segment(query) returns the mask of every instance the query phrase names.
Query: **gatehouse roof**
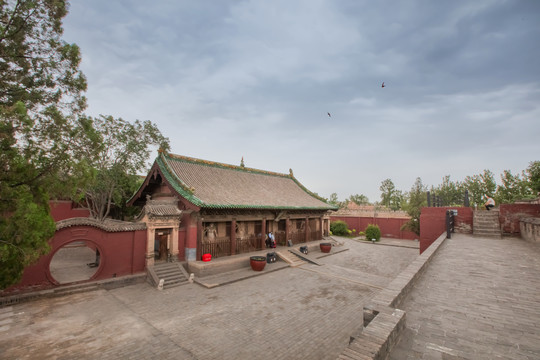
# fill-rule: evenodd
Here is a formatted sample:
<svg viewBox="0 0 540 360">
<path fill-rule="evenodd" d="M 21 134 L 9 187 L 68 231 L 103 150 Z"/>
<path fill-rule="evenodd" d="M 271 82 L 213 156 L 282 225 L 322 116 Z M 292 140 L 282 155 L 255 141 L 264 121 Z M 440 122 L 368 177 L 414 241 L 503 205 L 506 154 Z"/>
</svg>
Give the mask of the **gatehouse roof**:
<svg viewBox="0 0 540 360">
<path fill-rule="evenodd" d="M 157 167 L 167 183 L 173 188 L 176 193 L 196 206 L 203 208 L 226 208 L 247 209 L 251 208 L 270 209 L 298 209 L 321 210 L 337 210 L 337 208 L 327 203 L 321 198 L 304 187 L 292 174 L 286 174 L 221 163 L 161 152 L 155 161 L 153 168 Z M 139 196 L 143 195 L 140 190 Z"/>
</svg>

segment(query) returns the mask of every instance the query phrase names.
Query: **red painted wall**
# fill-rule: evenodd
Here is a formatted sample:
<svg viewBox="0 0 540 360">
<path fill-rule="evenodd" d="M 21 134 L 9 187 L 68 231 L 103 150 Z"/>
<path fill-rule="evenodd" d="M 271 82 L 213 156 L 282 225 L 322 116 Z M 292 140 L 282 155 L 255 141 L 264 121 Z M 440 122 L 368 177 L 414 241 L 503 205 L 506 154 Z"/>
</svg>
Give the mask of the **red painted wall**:
<svg viewBox="0 0 540 360">
<path fill-rule="evenodd" d="M 75 241 L 85 241 L 90 247 L 99 249 L 101 255 L 100 264 L 96 272 L 89 281 L 101 280 L 143 272 L 145 268 L 146 234 L 146 230 L 142 230 L 122 232 L 109 232 L 90 226 L 78 226 L 59 230 L 49 242 L 51 249 L 50 253 L 41 257 L 36 264 L 26 268 L 19 283 L 7 291 L 16 290 L 22 288 L 46 288 L 59 284 L 50 273 L 49 265 L 56 252 L 65 245 Z"/>
<path fill-rule="evenodd" d="M 540 217 L 540 204 L 501 204 L 499 207 L 500 211 L 499 216 L 500 223 L 504 234 L 510 234 L 515 235 L 520 234 L 520 226 L 519 222 L 521 218 L 528 217 Z"/>
<path fill-rule="evenodd" d="M 77 217 L 88 217 L 90 214 L 88 210 L 83 208 L 78 208 L 74 207 L 74 203 L 71 201 L 50 201 L 49 203 L 51 216 L 52 216 L 55 222 L 65 219 Z"/>
<path fill-rule="evenodd" d="M 185 259 L 186 238 L 186 229 L 185 227 L 181 227 L 180 229 L 179 227 L 178 240 L 178 251 L 179 249 L 178 260 L 180 261 L 184 261 Z"/>
<path fill-rule="evenodd" d="M 418 238 L 413 232 L 400 230 L 402 225 L 406 223 L 409 219 L 405 218 L 388 218 L 370 217 L 348 216 L 330 216 L 331 222 L 340 220 L 346 222 L 350 230 L 354 229 L 358 232 L 365 231 L 366 227 L 370 224 L 378 225 L 381 230 L 382 237 L 395 238 L 411 240 Z"/>
<path fill-rule="evenodd" d="M 453 209 L 458 210 L 458 214 L 455 220 L 455 231 L 458 232 L 472 233 L 473 211 L 471 207 L 425 207 L 421 209 L 420 222 L 420 254 L 426 249 L 444 232 L 446 232 L 446 211 L 449 209 Z"/>
</svg>

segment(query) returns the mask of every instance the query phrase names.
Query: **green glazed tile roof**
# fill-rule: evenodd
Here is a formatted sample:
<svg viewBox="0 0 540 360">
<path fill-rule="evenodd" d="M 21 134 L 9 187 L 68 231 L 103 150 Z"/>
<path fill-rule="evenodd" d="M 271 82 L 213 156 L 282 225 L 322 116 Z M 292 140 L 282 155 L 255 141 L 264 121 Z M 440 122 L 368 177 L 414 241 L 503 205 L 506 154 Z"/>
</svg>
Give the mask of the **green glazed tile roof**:
<svg viewBox="0 0 540 360">
<path fill-rule="evenodd" d="M 291 175 L 265 171 L 170 154 L 161 153 L 156 161 L 168 183 L 182 196 L 195 205 L 208 208 L 247 208 L 337 210 L 334 206 L 328 204 L 304 187 Z"/>
</svg>

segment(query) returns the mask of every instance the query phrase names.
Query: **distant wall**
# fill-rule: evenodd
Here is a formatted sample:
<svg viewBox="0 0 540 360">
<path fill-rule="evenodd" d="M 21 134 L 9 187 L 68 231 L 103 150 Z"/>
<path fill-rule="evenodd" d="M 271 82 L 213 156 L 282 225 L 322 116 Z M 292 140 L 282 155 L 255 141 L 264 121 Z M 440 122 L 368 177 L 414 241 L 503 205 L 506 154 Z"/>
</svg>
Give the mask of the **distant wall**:
<svg viewBox="0 0 540 360">
<path fill-rule="evenodd" d="M 358 232 L 365 231 L 366 227 L 370 224 L 378 225 L 381 230 L 382 237 L 394 238 L 412 240 L 413 240 L 419 237 L 411 231 L 402 231 L 401 226 L 410 220 L 407 218 L 394 218 L 372 217 L 366 217 L 350 215 L 351 216 L 331 216 L 330 218 L 331 222 L 340 220 L 345 222 L 350 230 L 354 229 Z"/>
<path fill-rule="evenodd" d="M 469 207 L 425 207 L 421 209 L 420 222 L 420 253 L 427 249 L 443 232 L 446 232 L 446 211 L 450 209 L 457 210 L 458 214 L 455 218 L 455 222 L 454 226 L 455 232 L 462 233 L 472 233 L 473 215 L 473 209 Z"/>
<path fill-rule="evenodd" d="M 503 234 L 510 235 L 520 235 L 520 220 L 524 218 L 535 217 L 540 217 L 540 204 L 501 204 L 499 207 L 500 211 L 499 214 L 499 218 Z"/>
<path fill-rule="evenodd" d="M 59 200 L 55 201 L 50 201 L 49 203 L 51 216 L 52 216 L 55 222 L 66 219 L 71 218 L 84 217 L 88 217 L 90 214 L 88 209 L 74 207 L 75 204 L 71 201 L 64 201 Z"/>
</svg>

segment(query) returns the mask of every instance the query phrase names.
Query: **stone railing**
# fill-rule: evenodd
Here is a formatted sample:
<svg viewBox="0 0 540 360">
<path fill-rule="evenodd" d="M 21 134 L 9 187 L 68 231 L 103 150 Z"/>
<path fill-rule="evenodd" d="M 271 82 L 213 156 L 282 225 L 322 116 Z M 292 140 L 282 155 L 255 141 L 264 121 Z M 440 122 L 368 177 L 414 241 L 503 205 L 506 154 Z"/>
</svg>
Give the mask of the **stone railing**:
<svg viewBox="0 0 540 360">
<path fill-rule="evenodd" d="M 520 232 L 523 239 L 527 241 L 536 243 L 540 243 L 540 218 L 535 218 L 532 217 L 528 218 L 522 218 L 520 221 Z"/>
<path fill-rule="evenodd" d="M 398 309 L 415 284 L 446 239 L 446 233 L 442 233 L 434 243 L 419 256 L 386 287 L 377 294 L 371 301 L 369 305 L 364 307 L 364 324 L 355 333 L 351 334 L 349 344 L 337 359 L 372 359 L 379 360 L 386 359 L 393 347 L 397 344 L 406 325 L 406 315 L 405 311 Z"/>
</svg>

